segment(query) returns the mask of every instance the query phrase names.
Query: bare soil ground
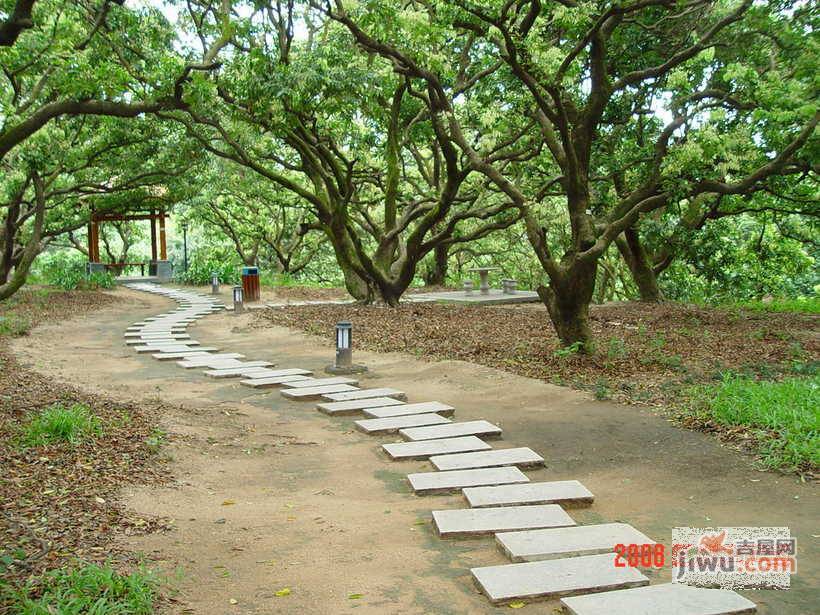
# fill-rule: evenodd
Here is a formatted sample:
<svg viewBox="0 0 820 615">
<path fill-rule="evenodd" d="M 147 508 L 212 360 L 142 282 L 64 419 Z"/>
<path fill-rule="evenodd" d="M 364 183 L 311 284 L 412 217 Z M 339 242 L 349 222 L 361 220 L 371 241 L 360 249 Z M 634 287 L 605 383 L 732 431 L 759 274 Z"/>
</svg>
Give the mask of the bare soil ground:
<svg viewBox="0 0 820 615">
<path fill-rule="evenodd" d="M 166 609 L 168 613 L 342 613 L 503 613 L 478 594 L 469 577 L 469 567 L 507 562 L 490 539 L 438 540 L 430 524 L 430 510 L 465 506 L 460 496 L 413 497 L 403 479 L 407 472 L 431 470 L 427 462 L 391 462 L 379 453 L 378 443 L 394 439 L 369 437 L 353 430 L 352 420 L 331 419 L 315 411 L 314 403 L 285 401 L 277 392 L 254 392 L 231 380 L 218 382 L 132 352 L 123 345 L 123 330 L 136 319 L 168 309 L 171 301 L 120 289 L 121 303 L 72 322 L 41 327 L 14 345 L 19 359 L 54 379 L 70 382 L 86 391 L 122 400 L 165 403 L 161 424 L 172 436 L 166 449 L 176 481 L 171 485 L 127 488 L 124 501 L 135 516 L 166 516 L 174 529 L 171 533 L 120 537 L 118 547 L 141 553 L 166 572 L 177 593 Z M 485 418 L 505 428 L 504 446 L 531 446 L 546 458 L 547 468 L 529 473 L 532 480 L 580 479 L 597 495 L 592 509 L 571 512 L 579 523 L 625 520 L 655 539 L 669 543 L 673 526 L 788 525 L 798 540 L 798 572 L 791 591 L 750 593 L 765 615 L 801 615 L 813 611 L 820 586 L 820 551 L 817 538 L 820 501 L 815 487 L 794 477 L 756 471 L 748 459 L 702 433 L 679 429 L 646 408 L 592 400 L 590 395 L 490 367 L 457 360 L 432 360 L 403 353 L 358 352 L 356 359 L 371 368 L 361 381 L 364 386 L 393 386 L 407 391 L 412 401 L 437 399 L 455 405 L 459 420 Z M 299 366 L 319 371 L 331 360 L 330 348 L 315 338 L 277 326 L 259 328 L 254 315 L 212 315 L 190 328 L 197 340 L 285 366 Z M 526 605 L 522 612 L 552 612 L 556 603 Z M 441 338 L 439 344 L 460 344 Z M 286 587 L 290 594 L 276 597 Z"/>
<path fill-rule="evenodd" d="M 156 405 L 114 401 L 105 396 L 90 394 L 36 370 L 17 359 L 8 349 L 8 338 L 0 337 L 0 516 L 0 555 L 5 556 L 0 571 L 0 582 L 18 582 L 43 571 L 62 566 L 74 558 L 100 562 L 114 555 L 116 564 L 133 564 L 133 557 L 125 550 L 111 550 L 114 535 L 145 533 L 163 528 L 163 521 L 153 516 L 139 516 L 127 511 L 118 497 L 124 484 L 159 484 L 167 478 L 161 458 L 146 441 L 152 434 L 159 411 Z M 65 443 L 26 448 L 18 443 L 23 425 L 40 410 L 55 403 L 86 404 L 102 424 L 102 435 L 77 446 Z M 23 291 L 8 302 L 0 303 L 0 317 L 23 317 L 30 326 L 80 316 L 88 317 L 103 306 L 114 307 L 117 302 L 114 295 L 94 292 Z M 28 336 L 17 339 L 17 345 L 25 346 Z"/>
</svg>

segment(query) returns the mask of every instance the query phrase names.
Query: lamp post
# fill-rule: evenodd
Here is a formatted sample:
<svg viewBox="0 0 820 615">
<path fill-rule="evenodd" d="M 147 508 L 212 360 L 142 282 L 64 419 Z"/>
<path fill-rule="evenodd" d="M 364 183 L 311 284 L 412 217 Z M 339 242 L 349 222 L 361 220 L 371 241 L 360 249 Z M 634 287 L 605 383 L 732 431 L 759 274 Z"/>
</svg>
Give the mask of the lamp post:
<svg viewBox="0 0 820 615">
<path fill-rule="evenodd" d="M 188 224 L 186 220 L 181 223 L 181 227 L 183 234 L 183 244 L 184 266 L 184 270 L 187 274 L 188 268 L 188 255 L 187 236 Z"/>
<path fill-rule="evenodd" d="M 238 285 L 233 287 L 233 294 L 234 310 L 235 314 L 240 314 L 243 310 L 243 287 Z"/>
<path fill-rule="evenodd" d="M 217 272 L 211 272 L 211 291 L 213 295 L 219 294 L 219 277 Z"/>
<path fill-rule="evenodd" d="M 334 364 L 327 367 L 325 371 L 329 373 L 338 374 L 343 374 L 360 373 L 368 370 L 365 366 L 353 364 L 352 353 L 352 324 L 348 321 L 339 321 L 335 327 L 335 333 L 336 351 Z"/>
</svg>

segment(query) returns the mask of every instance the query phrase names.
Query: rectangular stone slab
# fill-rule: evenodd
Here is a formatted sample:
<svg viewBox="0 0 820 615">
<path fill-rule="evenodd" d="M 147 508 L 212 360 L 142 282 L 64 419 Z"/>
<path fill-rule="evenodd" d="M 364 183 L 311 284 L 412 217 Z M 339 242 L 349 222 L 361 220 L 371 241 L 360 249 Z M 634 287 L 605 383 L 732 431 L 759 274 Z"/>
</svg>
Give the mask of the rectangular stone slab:
<svg viewBox="0 0 820 615">
<path fill-rule="evenodd" d="M 514 562 L 535 561 L 612 552 L 616 544 L 654 544 L 654 541 L 627 523 L 608 523 L 557 529 L 543 529 L 528 531 L 503 532 L 496 534 L 496 541 L 500 549 Z M 473 510 L 495 510 L 483 508 Z"/>
<path fill-rule="evenodd" d="M 450 419 L 444 417 L 439 414 L 433 413 L 424 413 L 422 414 L 417 414 L 377 419 L 367 419 L 355 421 L 356 428 L 368 434 L 387 433 L 394 433 L 403 428 L 419 426 L 423 426 L 449 423 Z"/>
<path fill-rule="evenodd" d="M 256 372 L 255 378 L 277 377 L 282 376 L 309 376 L 313 373 L 311 371 L 299 368 L 286 368 L 282 369 L 267 369 Z"/>
<path fill-rule="evenodd" d="M 467 487 L 486 485 L 497 485 L 521 483 L 526 483 L 530 480 L 519 468 L 513 466 L 504 467 L 444 472 L 436 472 L 414 473 L 408 475 L 408 480 L 417 495 L 426 495 L 442 493 L 449 493 Z"/>
<path fill-rule="evenodd" d="M 241 385 L 257 389 L 271 388 L 283 385 L 287 383 L 308 379 L 308 377 L 303 375 L 286 375 L 271 377 L 266 377 L 260 378 L 255 375 L 253 377 L 240 381 Z"/>
<path fill-rule="evenodd" d="M 209 370 L 203 371 L 204 376 L 216 379 L 233 378 L 237 377 L 252 378 L 257 372 L 264 371 L 268 368 L 261 366 L 251 367 L 229 368 L 225 369 Z"/>
<path fill-rule="evenodd" d="M 501 531 L 546 528 L 561 528 L 575 525 L 573 519 L 558 505 L 536 505 L 534 506 L 502 507 L 495 508 L 442 510 L 433 511 L 433 522 L 438 533 L 442 538 L 479 536 Z"/>
<path fill-rule="evenodd" d="M 326 414 L 333 415 L 338 415 L 353 414 L 368 408 L 394 406 L 402 406 L 405 402 L 391 398 L 372 398 L 366 399 L 341 402 L 325 402 L 317 404 L 317 409 Z"/>
<path fill-rule="evenodd" d="M 290 389 L 279 391 L 283 396 L 292 399 L 299 399 L 304 400 L 313 398 L 317 398 L 326 393 L 335 392 L 339 392 L 356 390 L 355 386 L 341 384 L 331 385 L 315 387 L 299 388 Z"/>
<path fill-rule="evenodd" d="M 523 485 L 492 487 L 481 487 L 465 489 L 463 493 L 471 507 L 503 506 L 514 505 L 559 503 L 565 506 L 590 506 L 595 498 L 592 493 L 577 480 L 530 483 Z"/>
<path fill-rule="evenodd" d="M 439 470 L 452 470 L 514 465 L 521 467 L 531 467 L 542 466 L 544 462 L 543 458 L 527 447 L 503 449 L 479 453 L 467 453 L 455 455 L 443 455 L 430 458 L 431 463 Z"/>
<path fill-rule="evenodd" d="M 515 600 L 545 599 L 641 586 L 649 584 L 649 579 L 637 569 L 628 567 L 620 568 L 614 566 L 614 553 L 553 560 L 473 568 L 471 572 L 478 586 L 493 604 L 502 604 Z"/>
<path fill-rule="evenodd" d="M 407 440 L 414 441 L 427 440 L 471 435 L 487 437 L 500 437 L 502 433 L 501 428 L 484 420 L 478 420 L 476 421 L 467 421 L 438 426 L 407 428 L 400 430 L 399 434 Z"/>
<path fill-rule="evenodd" d="M 235 359 L 225 358 L 218 355 L 210 355 L 215 358 L 209 359 L 208 357 L 187 359 L 176 363 L 179 366 L 186 369 L 191 369 L 208 367 L 215 369 L 234 367 L 241 367 L 241 362 Z"/>
<path fill-rule="evenodd" d="M 175 360 L 198 357 L 196 358 L 209 356 L 208 352 L 198 350 L 196 351 L 189 351 L 174 353 L 165 353 L 163 352 L 152 354 L 152 358 L 163 361 Z M 242 354 L 235 358 L 243 358 Z"/>
<path fill-rule="evenodd" d="M 698 588 L 678 583 L 670 583 L 562 599 L 561 603 L 570 615 L 662 615 L 666 614 L 683 615 L 749 615 L 757 612 L 755 604 L 731 590 Z"/>
<path fill-rule="evenodd" d="M 451 416 L 454 412 L 454 407 L 436 401 L 425 402 L 401 405 L 373 407 L 364 409 L 364 414 L 369 417 L 376 418 L 387 418 L 407 415 L 429 413 L 437 413 L 443 416 Z"/>
<path fill-rule="evenodd" d="M 311 378 L 289 383 L 285 386 L 296 388 L 300 388 L 317 387 L 335 385 L 356 385 L 359 383 L 355 378 L 341 377 L 317 378 Z"/>
<path fill-rule="evenodd" d="M 190 346 L 196 346 L 201 344 L 195 340 L 185 339 L 163 338 L 147 338 L 141 337 L 136 339 L 127 339 L 125 343 L 128 346 L 151 345 L 175 345 L 184 344 Z"/>
<path fill-rule="evenodd" d="M 441 455 L 447 453 L 455 453 L 469 451 L 484 451 L 492 448 L 489 444 L 474 436 L 467 437 L 411 442 L 407 442 L 384 444 L 382 448 L 392 460 L 425 459 L 434 455 Z"/>
<path fill-rule="evenodd" d="M 160 352 L 183 352 L 187 350 L 204 350 L 200 347 L 197 347 L 185 345 L 147 345 L 145 346 L 135 346 L 131 347 L 139 354 Z"/>
<path fill-rule="evenodd" d="M 323 398 L 332 401 L 348 401 L 381 397 L 389 397 L 403 400 L 406 399 L 406 394 L 402 391 L 390 388 L 375 388 L 371 389 L 361 389 L 363 390 L 347 393 L 336 393 L 324 395 Z"/>
<path fill-rule="evenodd" d="M 256 360 L 254 361 L 239 362 L 242 364 L 237 367 L 226 368 L 222 369 L 211 370 L 204 372 L 206 375 L 211 372 L 218 372 L 219 375 L 227 374 L 239 375 L 242 371 L 266 369 L 267 367 L 272 365 L 272 363 L 267 361 Z"/>
</svg>

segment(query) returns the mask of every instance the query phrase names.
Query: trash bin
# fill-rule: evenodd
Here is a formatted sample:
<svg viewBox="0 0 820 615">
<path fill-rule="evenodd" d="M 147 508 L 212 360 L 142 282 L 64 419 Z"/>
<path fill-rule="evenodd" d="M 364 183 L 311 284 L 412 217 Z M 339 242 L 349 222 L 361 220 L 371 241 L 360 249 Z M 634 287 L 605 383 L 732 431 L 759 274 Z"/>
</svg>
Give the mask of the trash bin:
<svg viewBox="0 0 820 615">
<path fill-rule="evenodd" d="M 254 302 L 260 300 L 260 293 L 259 272 L 258 267 L 242 267 L 242 282 L 244 298 L 244 302 Z"/>
</svg>

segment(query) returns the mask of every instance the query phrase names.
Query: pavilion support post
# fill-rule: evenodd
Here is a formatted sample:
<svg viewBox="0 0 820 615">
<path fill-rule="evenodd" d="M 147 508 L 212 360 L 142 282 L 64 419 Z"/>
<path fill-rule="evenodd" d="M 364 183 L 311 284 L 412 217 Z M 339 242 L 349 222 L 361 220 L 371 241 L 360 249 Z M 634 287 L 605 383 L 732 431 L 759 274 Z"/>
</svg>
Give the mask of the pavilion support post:
<svg viewBox="0 0 820 615">
<path fill-rule="evenodd" d="M 165 227 L 165 213 L 163 210 L 159 215 L 159 231 L 160 253 L 160 260 L 164 261 L 167 260 L 166 230 Z"/>
<path fill-rule="evenodd" d="M 152 261 L 157 261 L 157 246 L 156 219 L 152 216 L 150 220 L 151 251 L 151 257 Z"/>
</svg>

